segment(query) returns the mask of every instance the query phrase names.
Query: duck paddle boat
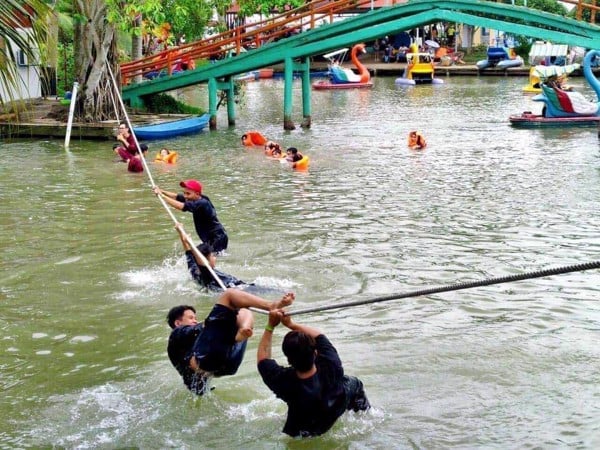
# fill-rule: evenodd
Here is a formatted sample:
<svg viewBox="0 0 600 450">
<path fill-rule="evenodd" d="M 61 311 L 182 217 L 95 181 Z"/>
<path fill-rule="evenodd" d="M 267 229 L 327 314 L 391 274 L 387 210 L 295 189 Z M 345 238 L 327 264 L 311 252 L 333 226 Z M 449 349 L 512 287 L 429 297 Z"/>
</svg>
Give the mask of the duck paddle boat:
<svg viewBox="0 0 600 450">
<path fill-rule="evenodd" d="M 433 56 L 429 53 L 419 53 L 417 44 L 412 44 L 408 53 L 406 53 L 407 63 L 402 77 L 400 77 L 395 80 L 395 84 L 400 85 L 433 84 L 443 84 L 443 80 L 434 77 L 434 69 Z"/>
<path fill-rule="evenodd" d="M 558 126 L 580 126 L 597 125 L 600 121 L 600 83 L 592 71 L 592 63 L 600 54 L 599 50 L 591 50 L 585 56 L 583 63 L 583 70 L 585 78 L 597 95 L 597 101 L 589 101 L 579 92 L 563 90 L 556 76 L 552 76 L 541 83 L 542 93 L 534 96 L 532 100 L 544 103 L 542 114 L 537 115 L 527 111 L 519 115 L 509 116 L 512 126 L 521 127 Z"/>
<path fill-rule="evenodd" d="M 329 66 L 329 80 L 321 80 L 313 83 L 312 88 L 318 90 L 339 89 L 371 88 L 373 85 L 369 71 L 358 59 L 358 52 L 366 53 L 365 45 L 361 43 L 353 46 L 351 53 L 351 60 L 358 71 L 358 74 L 351 69 L 342 67 L 341 64 L 346 54 L 348 49 L 344 48 L 324 55 L 323 56 L 330 61 Z"/>
<path fill-rule="evenodd" d="M 156 139 L 162 139 L 201 132 L 207 125 L 210 118 L 210 114 L 203 114 L 205 115 L 154 124 L 134 126 L 133 130 L 137 138 L 149 140 Z"/>
</svg>

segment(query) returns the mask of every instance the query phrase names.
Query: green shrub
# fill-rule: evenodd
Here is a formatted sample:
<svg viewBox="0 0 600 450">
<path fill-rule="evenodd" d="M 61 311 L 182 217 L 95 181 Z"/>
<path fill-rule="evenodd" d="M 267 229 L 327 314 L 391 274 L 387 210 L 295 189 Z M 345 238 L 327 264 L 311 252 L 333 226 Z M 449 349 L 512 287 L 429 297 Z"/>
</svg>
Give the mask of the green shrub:
<svg viewBox="0 0 600 450">
<path fill-rule="evenodd" d="M 203 114 L 204 112 L 202 109 L 188 105 L 175 99 L 171 96 L 166 94 L 157 94 L 151 96 L 145 100 L 146 109 L 150 112 L 162 114 Z"/>
</svg>

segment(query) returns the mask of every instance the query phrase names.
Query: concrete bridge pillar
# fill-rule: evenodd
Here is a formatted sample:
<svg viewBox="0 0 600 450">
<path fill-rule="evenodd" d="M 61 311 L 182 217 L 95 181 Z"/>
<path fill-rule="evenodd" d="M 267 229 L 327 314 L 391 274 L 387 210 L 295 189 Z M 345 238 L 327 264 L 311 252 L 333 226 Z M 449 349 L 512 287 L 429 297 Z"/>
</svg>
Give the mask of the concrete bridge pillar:
<svg viewBox="0 0 600 450">
<path fill-rule="evenodd" d="M 214 77 L 210 77 L 208 81 L 209 108 L 209 113 L 210 117 L 209 122 L 209 130 L 216 130 L 217 122 L 217 81 Z"/>
<path fill-rule="evenodd" d="M 295 126 L 292 119 L 293 103 L 292 89 L 293 79 L 293 61 L 290 57 L 286 57 L 284 67 L 284 130 L 294 130 Z"/>
<path fill-rule="evenodd" d="M 217 81 L 215 77 L 208 79 L 209 101 L 209 111 L 210 117 L 209 122 L 211 130 L 216 130 L 217 120 L 217 110 L 219 105 L 218 100 L 218 91 L 221 90 L 225 92 L 226 96 L 228 119 L 228 126 L 235 126 L 235 101 L 234 82 L 232 76 L 228 76 L 224 81 Z"/>
<path fill-rule="evenodd" d="M 302 79 L 302 98 L 303 118 L 302 127 L 309 128 L 311 124 L 311 95 L 310 72 L 310 57 L 303 57 L 301 63 L 297 64 L 289 57 L 285 59 L 284 74 L 284 130 L 291 130 L 296 129 L 292 119 L 293 105 L 292 87 L 293 83 L 293 75 L 294 71 L 300 71 Z"/>
<path fill-rule="evenodd" d="M 310 57 L 304 57 L 301 66 L 302 85 L 303 117 L 302 128 L 310 128 L 311 124 L 311 91 L 310 68 Z"/>
</svg>

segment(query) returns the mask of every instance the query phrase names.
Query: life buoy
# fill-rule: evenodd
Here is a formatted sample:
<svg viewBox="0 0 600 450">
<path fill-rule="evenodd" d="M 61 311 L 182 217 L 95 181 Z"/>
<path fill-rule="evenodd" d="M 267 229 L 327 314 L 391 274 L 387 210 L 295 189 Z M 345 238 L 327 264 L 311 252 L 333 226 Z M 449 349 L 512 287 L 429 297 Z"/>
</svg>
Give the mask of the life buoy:
<svg viewBox="0 0 600 450">
<path fill-rule="evenodd" d="M 302 159 L 292 164 L 292 168 L 296 170 L 303 171 L 308 170 L 309 164 L 309 157 L 305 155 L 303 155 Z"/>
<path fill-rule="evenodd" d="M 173 164 L 176 163 L 178 156 L 177 152 L 171 151 L 168 155 L 164 156 L 162 156 L 160 152 L 157 154 L 154 161 L 157 162 L 164 162 L 169 164 Z"/>
<path fill-rule="evenodd" d="M 408 147 L 412 149 L 424 149 L 427 145 L 426 141 L 422 134 L 418 132 L 414 131 L 413 131 L 409 133 L 408 140 Z"/>
<path fill-rule="evenodd" d="M 260 146 L 264 145 L 268 140 L 260 133 L 256 131 L 250 131 L 243 134 L 241 138 L 243 145 L 248 146 L 254 146 L 252 145 Z"/>
</svg>

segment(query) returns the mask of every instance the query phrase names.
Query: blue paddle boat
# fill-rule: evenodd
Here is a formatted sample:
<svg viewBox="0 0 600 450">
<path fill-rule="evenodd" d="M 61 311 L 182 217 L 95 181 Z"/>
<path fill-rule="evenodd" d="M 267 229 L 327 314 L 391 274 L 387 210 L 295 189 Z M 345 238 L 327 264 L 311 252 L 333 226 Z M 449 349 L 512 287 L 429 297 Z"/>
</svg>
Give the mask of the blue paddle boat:
<svg viewBox="0 0 600 450">
<path fill-rule="evenodd" d="M 144 139 L 148 140 L 169 138 L 189 134 L 198 133 L 207 126 L 210 118 L 210 114 L 203 114 L 205 115 L 172 121 L 146 125 L 134 126 L 133 131 L 138 139 Z"/>
</svg>

